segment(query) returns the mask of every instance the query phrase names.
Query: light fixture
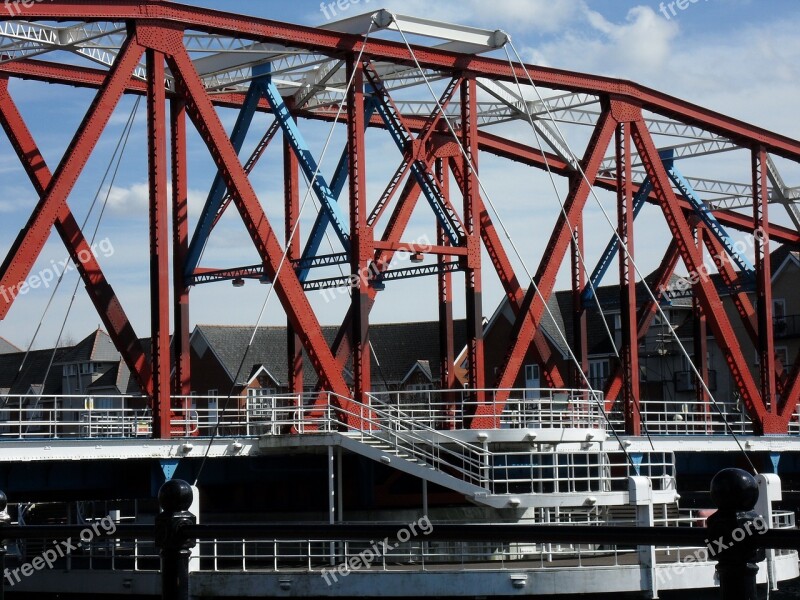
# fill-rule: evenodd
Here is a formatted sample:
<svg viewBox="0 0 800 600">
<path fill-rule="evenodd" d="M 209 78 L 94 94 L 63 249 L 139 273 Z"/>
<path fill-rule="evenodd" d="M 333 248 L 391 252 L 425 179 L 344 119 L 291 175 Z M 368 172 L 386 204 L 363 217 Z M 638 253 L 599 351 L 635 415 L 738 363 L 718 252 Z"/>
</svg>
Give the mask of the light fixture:
<svg viewBox="0 0 800 600">
<path fill-rule="evenodd" d="M 391 462 L 391 461 L 390 457 L 383 455 L 380 459 L 382 463 L 386 464 L 390 464 Z"/>
<path fill-rule="evenodd" d="M 593 506 L 597 504 L 597 498 L 593 496 L 591 496 L 586 498 L 585 503 L 587 505 Z"/>
<path fill-rule="evenodd" d="M 488 434 L 485 432 L 479 432 L 477 435 L 477 439 L 482 442 L 484 442 L 488 440 Z"/>
<path fill-rule="evenodd" d="M 410 260 L 412 263 L 416 263 L 416 264 L 424 262 L 424 257 L 422 253 L 420 252 L 416 252 L 410 255 Z"/>
<path fill-rule="evenodd" d="M 244 278 L 239 277 L 232 280 L 232 285 L 237 288 L 243 287 L 245 284 Z"/>
<path fill-rule="evenodd" d="M 519 498 L 513 497 L 515 498 L 510 498 L 508 501 L 508 505 L 514 508 L 518 507 L 519 506 L 521 502 Z"/>
<path fill-rule="evenodd" d="M 529 441 L 533 441 L 537 438 L 538 434 L 535 432 L 528 432 L 524 437 L 525 440 Z"/>
<path fill-rule="evenodd" d="M 188 454 L 189 453 L 194 449 L 194 445 L 188 442 L 187 442 L 183 444 L 182 443 L 181 449 L 184 454 Z"/>
</svg>

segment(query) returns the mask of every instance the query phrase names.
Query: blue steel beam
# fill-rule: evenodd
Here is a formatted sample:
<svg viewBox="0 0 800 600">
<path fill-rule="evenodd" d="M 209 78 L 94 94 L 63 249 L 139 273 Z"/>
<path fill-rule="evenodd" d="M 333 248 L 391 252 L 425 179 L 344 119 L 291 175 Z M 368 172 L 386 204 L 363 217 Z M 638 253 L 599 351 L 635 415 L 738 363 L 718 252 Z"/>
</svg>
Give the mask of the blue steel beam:
<svg viewBox="0 0 800 600">
<path fill-rule="evenodd" d="M 309 237 L 302 255 L 302 261 L 308 262 L 315 257 L 320 248 L 327 228 L 331 221 L 326 211 L 320 211 L 312 227 Z M 345 146 L 331 181 L 331 191 L 337 202 L 340 197 L 347 179 L 349 170 L 349 157 L 347 145 Z M 376 109 L 375 103 L 372 97 L 366 97 L 365 102 L 365 122 L 369 123 Z M 298 270 L 298 276 L 301 283 L 306 281 L 311 267 L 301 264 Z"/>
<path fill-rule="evenodd" d="M 257 80 L 257 84 L 267 100 L 289 143 L 296 155 L 300 166 L 319 201 L 344 249 L 349 252 L 350 248 L 350 235 L 348 222 L 341 211 L 336 195 L 320 172 L 318 164 L 314 158 L 303 136 L 277 88 L 269 76 Z"/>
<path fill-rule="evenodd" d="M 221 175 L 217 172 L 190 244 L 184 270 L 184 277 L 188 280 L 194 273 L 198 266 L 212 228 L 227 191 L 227 187 Z M 231 137 L 231 141 L 237 153 L 240 152 L 246 138 L 261 96 L 261 89 L 254 80 L 250 86 L 234 127 Z"/>
<path fill-rule="evenodd" d="M 452 245 L 461 246 L 466 236 L 456 214 L 448 208 L 446 201 L 435 179 L 422 160 L 414 159 L 411 165 L 411 172 L 435 214 L 444 231 Z M 365 74 L 370 83 L 369 92 L 376 94 L 377 109 L 386 127 L 401 153 L 412 152 L 413 138 L 403 125 L 392 103 L 387 91 L 375 72 L 369 68 L 365 68 Z"/>
<path fill-rule="evenodd" d="M 705 202 L 700 199 L 693 188 L 673 164 L 667 171 L 671 180 L 693 207 L 695 212 L 726 250 L 743 275 L 754 277 L 755 269 L 751 262 L 741 253 L 736 249 L 735 244 L 726 231 L 709 209 Z"/>
</svg>

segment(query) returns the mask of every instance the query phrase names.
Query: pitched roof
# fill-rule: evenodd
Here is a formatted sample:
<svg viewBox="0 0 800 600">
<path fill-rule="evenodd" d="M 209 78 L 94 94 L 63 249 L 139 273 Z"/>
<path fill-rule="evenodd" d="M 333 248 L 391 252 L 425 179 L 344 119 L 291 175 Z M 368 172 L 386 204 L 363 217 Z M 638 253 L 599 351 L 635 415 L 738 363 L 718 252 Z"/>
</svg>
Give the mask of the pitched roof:
<svg viewBox="0 0 800 600">
<path fill-rule="evenodd" d="M 232 379 L 245 358 L 237 383 L 241 386 L 260 366 L 264 366 L 279 385 L 286 385 L 288 380 L 286 327 L 260 327 L 255 336 L 252 346 L 247 350 L 253 331 L 253 326 L 198 325 L 193 335 L 202 335 Z M 440 375 L 439 358 L 439 323 L 435 321 L 397 324 L 375 324 L 370 326 L 370 337 L 377 359 L 372 357 L 372 377 L 374 382 L 380 382 L 384 379 L 390 383 L 400 382 L 417 361 L 428 361 L 432 377 L 437 379 Z M 454 321 L 454 343 L 456 348 L 462 348 L 466 342 L 466 321 Z M 322 333 L 329 345 L 333 342 L 339 327 L 325 326 Z M 313 373 L 313 367 L 304 352 L 304 369 L 306 373 Z"/>
<path fill-rule="evenodd" d="M 92 333 L 73 347 L 59 362 L 68 363 L 95 362 L 112 362 L 120 360 L 120 355 L 107 333 L 98 328 Z"/>
<path fill-rule="evenodd" d="M 124 394 L 139 394 L 141 390 L 132 377 L 130 371 L 124 361 L 120 359 L 119 362 L 109 369 L 96 380 L 87 386 L 87 391 L 111 390 L 115 393 Z"/>
<path fill-rule="evenodd" d="M 27 356 L 24 352 L 20 352 L 0 355 L 0 388 L 8 389 L 10 394 L 27 394 L 33 387 L 38 393 L 51 394 L 57 394 L 61 392 L 62 378 L 62 369 L 56 366 L 71 349 L 58 348 L 55 352 L 55 357 L 52 349 L 31 351 Z M 46 373 L 47 379 L 43 381 Z"/>
</svg>

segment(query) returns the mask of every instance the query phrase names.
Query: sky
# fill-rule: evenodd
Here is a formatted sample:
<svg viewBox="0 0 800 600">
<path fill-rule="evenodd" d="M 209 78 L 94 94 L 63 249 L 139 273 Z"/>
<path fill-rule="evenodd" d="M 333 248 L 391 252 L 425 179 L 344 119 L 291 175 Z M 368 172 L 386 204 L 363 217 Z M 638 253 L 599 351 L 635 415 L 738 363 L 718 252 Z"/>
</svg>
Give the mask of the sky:
<svg viewBox="0 0 800 600">
<path fill-rule="evenodd" d="M 800 4 L 793 0 L 685 0 L 665 3 L 616 0 L 403 0 L 363 0 L 320 5 L 318 1 L 202 0 L 186 3 L 312 26 L 382 8 L 402 13 L 508 32 L 518 53 L 529 63 L 629 79 L 795 138 L 800 138 L 796 101 L 800 94 L 800 43 L 796 35 L 800 21 Z M 128 98 L 122 100 L 68 202 L 81 223 L 90 213 L 85 230 L 95 241 L 98 257 L 140 337 L 149 336 L 145 107 Z M 518 273 L 535 272 L 565 191 L 562 181 L 553 188 L 544 174 L 489 158 L 481 159 L 481 174 L 486 191 L 520 254 L 513 259 Z M 52 284 L 37 287 L 20 296 L 0 326 L 0 335 L 21 347 L 46 347 L 80 340 L 101 324 L 74 271 L 67 274 L 55 295 Z M 53 171 L 92 100 L 92 92 L 14 80 L 10 89 Z M 285 317 L 269 286 L 251 282 L 241 289 L 224 282 L 192 290 L 191 323 L 253 324 L 269 294 L 261 324 L 284 324 Z M 7 141 L 0 135 L 0 252 L 5 255 L 37 198 Z M 435 280 L 430 278 L 391 283 L 373 311 L 373 323 L 437 319 Z M 204 255 L 203 266 L 227 267 L 259 263 L 245 230 L 233 213 L 221 221 Z M 250 178 L 275 229 L 282 232 L 281 165 L 276 143 Z M 399 155 L 384 135 L 371 131 L 367 138 L 369 198 L 377 198 L 399 162 Z M 638 227 L 636 259 L 643 274 L 656 268 L 670 236 L 658 216 L 645 215 Z M 189 147 L 190 217 L 196 219 L 213 177 L 213 167 L 204 146 L 194 134 Z M 599 206 L 613 210 L 608 197 L 599 194 L 586 213 L 593 226 L 587 232 L 587 262 L 605 246 L 611 231 Z M 319 157 L 330 133 L 333 147 L 322 160 L 324 173 L 332 170 L 341 147 L 344 129 L 303 123 L 303 131 Z M 748 181 L 746 161 L 726 158 L 706 161 L 697 175 Z M 348 305 L 345 295 L 330 302 L 314 291 L 310 297 L 319 319 L 326 324 L 339 323 Z M 57 271 L 66 255 L 59 238 L 53 233 L 31 274 Z M 489 318 L 503 295 L 487 261 L 484 276 L 484 314 Z M 135 123 L 112 183 L 103 177 L 131 113 Z M 430 239 L 429 217 L 412 220 L 407 241 Z M 502 130 L 509 136 L 535 146 L 532 134 L 517 124 Z M 259 115 L 245 149 L 251 148 L 270 120 Z M 304 209 L 300 230 L 308 231 L 315 209 L 310 199 Z M 787 184 L 800 186 L 800 169 L 786 164 Z M 456 277 L 456 316 L 463 315 L 462 279 Z M 231 110 L 221 110 L 222 121 L 230 130 L 237 115 Z M 94 234 L 100 209 L 107 198 L 107 205 Z M 582 153 L 581 139 L 572 139 Z M 562 272 L 559 287 L 568 284 Z"/>
</svg>

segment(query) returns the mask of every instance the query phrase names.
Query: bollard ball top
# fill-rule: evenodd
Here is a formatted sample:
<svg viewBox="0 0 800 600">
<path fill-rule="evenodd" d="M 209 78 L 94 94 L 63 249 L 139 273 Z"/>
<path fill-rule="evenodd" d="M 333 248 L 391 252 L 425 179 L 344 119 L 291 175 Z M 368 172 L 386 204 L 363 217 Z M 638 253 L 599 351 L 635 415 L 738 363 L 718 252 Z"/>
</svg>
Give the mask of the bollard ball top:
<svg viewBox="0 0 800 600">
<path fill-rule="evenodd" d="M 191 506 L 193 499 L 193 492 L 191 486 L 185 481 L 177 479 L 171 479 L 163 484 L 159 491 L 158 496 L 159 505 L 163 511 L 170 512 L 187 511 Z"/>
<path fill-rule="evenodd" d="M 8 500 L 6 495 L 4 492 L 0 491 L 0 513 L 5 511 L 6 509 L 8 504 Z"/>
<path fill-rule="evenodd" d="M 716 474 L 712 480 L 710 491 L 713 502 L 720 510 L 737 511 L 749 511 L 753 509 L 758 499 L 759 492 L 757 483 L 754 477 L 746 471 L 736 468 L 727 468 Z"/>
</svg>

